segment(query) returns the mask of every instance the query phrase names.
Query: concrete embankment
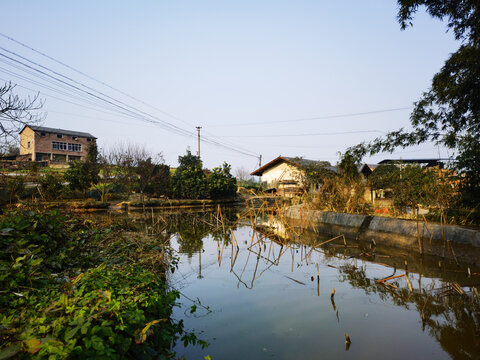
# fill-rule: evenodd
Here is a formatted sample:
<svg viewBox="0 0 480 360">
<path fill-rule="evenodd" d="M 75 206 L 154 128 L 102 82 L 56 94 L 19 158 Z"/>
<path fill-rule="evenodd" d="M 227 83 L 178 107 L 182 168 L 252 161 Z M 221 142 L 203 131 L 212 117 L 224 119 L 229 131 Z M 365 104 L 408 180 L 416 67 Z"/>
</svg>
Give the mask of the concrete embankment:
<svg viewBox="0 0 480 360">
<path fill-rule="evenodd" d="M 333 236 L 343 234 L 347 237 L 379 243 L 391 246 L 403 248 L 413 251 L 419 252 L 419 244 L 417 234 L 417 221 L 364 215 L 339 213 L 307 209 L 301 205 L 289 206 L 285 211 L 285 216 L 292 221 L 292 224 L 309 228 L 319 232 L 327 233 Z M 439 224 L 419 222 L 419 232 L 424 254 L 452 257 L 454 253 L 459 260 L 475 264 L 480 264 L 480 231 L 452 225 L 447 225 L 443 227 L 444 236 L 442 236 L 442 228 Z M 451 241 L 452 246 L 446 243 L 446 239 Z M 454 247 L 454 252 L 450 249 Z"/>
</svg>

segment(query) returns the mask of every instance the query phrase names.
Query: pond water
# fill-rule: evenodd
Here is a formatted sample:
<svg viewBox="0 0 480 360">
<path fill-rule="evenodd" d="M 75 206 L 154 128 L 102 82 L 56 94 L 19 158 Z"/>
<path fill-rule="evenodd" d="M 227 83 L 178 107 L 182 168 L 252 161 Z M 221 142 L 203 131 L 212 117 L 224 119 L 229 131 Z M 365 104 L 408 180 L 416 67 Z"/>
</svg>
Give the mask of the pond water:
<svg viewBox="0 0 480 360">
<path fill-rule="evenodd" d="M 329 236 L 293 229 L 289 230 L 288 240 L 254 230 L 247 219 L 238 221 L 238 213 L 242 211 L 237 209 L 220 216 L 212 212 L 162 215 L 168 224 L 166 232 L 179 257 L 178 269 L 170 275 L 169 282 L 182 293 L 180 301 L 185 305 L 175 310 L 174 318 L 183 319 L 186 328 L 210 343 L 209 347 L 177 345 L 178 358 L 202 359 L 208 354 L 214 359 L 448 359 L 480 359 L 480 299 L 473 288 L 480 284 L 478 269 L 470 269 L 471 276 L 467 276 L 467 268 L 452 261 L 439 262 L 438 258 L 421 258 L 405 251 L 340 238 L 320 246 Z M 196 298 L 201 302 L 195 314 L 190 314 L 189 308 Z M 380 284 L 376 280 L 404 274 L 408 274 L 408 282 L 404 275 Z M 281 226 L 271 217 L 269 224 L 279 231 Z M 346 344 L 345 334 L 349 335 L 352 343 Z"/>
</svg>

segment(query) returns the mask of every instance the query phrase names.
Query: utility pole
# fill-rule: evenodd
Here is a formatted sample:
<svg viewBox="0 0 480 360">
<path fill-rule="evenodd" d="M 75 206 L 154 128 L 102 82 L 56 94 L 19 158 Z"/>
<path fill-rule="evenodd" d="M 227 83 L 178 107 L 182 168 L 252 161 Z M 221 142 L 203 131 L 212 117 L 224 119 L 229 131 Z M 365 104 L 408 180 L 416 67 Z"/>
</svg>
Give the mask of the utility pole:
<svg viewBox="0 0 480 360">
<path fill-rule="evenodd" d="M 262 156 L 260 153 L 259 158 L 259 168 L 261 168 L 262 164 L 261 166 L 262 162 Z M 259 184 L 263 183 L 262 182 L 262 178 L 260 175 L 259 180 Z"/>
<path fill-rule="evenodd" d="M 200 131 L 201 127 L 199 126 L 196 127 L 198 134 L 198 150 L 197 155 L 200 160 Z"/>
</svg>

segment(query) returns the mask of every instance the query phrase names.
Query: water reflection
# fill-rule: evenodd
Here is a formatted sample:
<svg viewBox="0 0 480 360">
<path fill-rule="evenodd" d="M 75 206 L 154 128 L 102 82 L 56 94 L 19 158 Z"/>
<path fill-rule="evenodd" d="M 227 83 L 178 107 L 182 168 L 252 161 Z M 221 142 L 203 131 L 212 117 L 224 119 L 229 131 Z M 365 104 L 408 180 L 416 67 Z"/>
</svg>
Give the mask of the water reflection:
<svg viewBox="0 0 480 360">
<path fill-rule="evenodd" d="M 437 258 L 425 256 L 421 258 L 401 250 L 339 237 L 332 241 L 328 235 L 288 228 L 282 221 L 271 218 L 267 222 L 255 219 L 256 229 L 252 229 L 243 209 L 219 209 L 206 213 L 162 213 L 163 222 L 153 215 L 150 226 L 156 222 L 157 233 L 172 240 L 172 245 L 188 260 L 180 270 L 186 275 L 190 268 L 190 259 L 195 280 L 189 280 L 192 298 L 199 297 L 217 310 L 202 319 L 188 323 L 193 328 L 201 328 L 219 340 L 213 341 L 210 354 L 215 358 L 266 358 L 265 353 L 256 351 L 254 345 L 258 340 L 266 349 L 277 348 L 274 358 L 303 358 L 316 358 L 319 353 L 327 358 L 340 357 L 333 334 L 348 332 L 352 338 L 352 344 L 341 338 L 342 351 L 349 351 L 349 356 L 355 358 L 378 357 L 392 346 L 392 342 L 403 344 L 391 358 L 419 358 L 434 353 L 439 357 L 450 357 L 454 359 L 480 359 L 480 298 L 476 292 L 480 279 L 476 274 L 469 277 L 465 266 L 447 261 L 439 263 Z M 297 330 L 301 336 L 293 344 L 291 336 L 276 340 L 271 331 L 262 335 L 259 326 L 274 329 L 281 323 L 295 323 L 297 316 L 300 321 Z M 241 357 L 232 356 L 233 340 L 241 347 Z M 378 340 L 375 344 L 368 341 L 368 331 L 377 331 Z M 405 323 L 406 313 L 414 315 L 419 321 Z M 434 339 L 442 350 L 435 350 L 426 338 Z M 195 349 L 189 349 L 186 354 L 194 358 L 200 355 Z M 238 334 L 256 328 L 255 337 Z M 356 319 L 356 312 L 362 312 L 363 319 L 368 319 L 368 324 Z M 392 338 L 383 338 L 383 330 L 387 325 Z M 333 316 L 332 321 L 325 320 L 324 308 Z M 319 311 L 322 316 L 321 321 L 311 321 Z M 392 323 L 386 325 L 383 317 L 392 317 Z M 330 295 L 333 287 L 338 288 L 334 296 Z M 226 320 L 234 325 L 224 328 Z M 471 274 L 478 273 L 478 269 L 472 269 Z M 367 325 L 369 330 L 362 330 Z"/>
<path fill-rule="evenodd" d="M 410 310 L 415 309 L 419 316 L 422 326 L 422 331 L 426 331 L 439 342 L 444 350 L 454 359 L 480 359 L 480 308 L 478 298 L 472 286 L 469 290 L 470 294 L 461 289 L 455 290 L 455 286 L 441 282 L 437 287 L 435 282 L 431 282 L 429 287 L 421 287 L 412 291 L 407 288 L 392 289 L 373 280 L 367 276 L 365 268 L 351 265 L 340 266 L 341 281 L 346 281 L 353 287 L 363 289 L 367 295 L 376 294 L 384 301 L 393 303 L 397 306 Z"/>
</svg>

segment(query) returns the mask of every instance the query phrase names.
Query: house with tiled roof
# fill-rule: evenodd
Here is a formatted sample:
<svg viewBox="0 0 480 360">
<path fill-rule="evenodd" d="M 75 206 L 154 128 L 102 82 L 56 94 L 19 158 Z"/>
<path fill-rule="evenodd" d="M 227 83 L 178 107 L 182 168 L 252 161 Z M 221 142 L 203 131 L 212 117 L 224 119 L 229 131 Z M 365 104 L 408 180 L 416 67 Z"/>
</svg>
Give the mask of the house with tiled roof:
<svg viewBox="0 0 480 360">
<path fill-rule="evenodd" d="M 303 176 L 302 171 L 302 167 L 310 165 L 321 165 L 326 170 L 337 174 L 338 170 L 336 166 L 331 166 L 328 162 L 305 159 L 296 157 L 297 158 L 282 156 L 278 156 L 278 157 L 267 163 L 250 174 L 259 177 L 262 183 L 266 184 L 267 191 L 278 193 L 276 194 L 287 195 L 297 193 L 301 190 L 303 186 L 302 182 Z"/>
<path fill-rule="evenodd" d="M 24 159 L 32 161 L 47 161 L 59 163 L 66 163 L 78 160 L 84 160 L 87 154 L 88 145 L 97 140 L 96 137 L 89 133 L 69 130 L 36 126 L 26 125 L 20 132 L 20 156 Z"/>
</svg>

